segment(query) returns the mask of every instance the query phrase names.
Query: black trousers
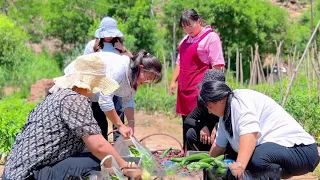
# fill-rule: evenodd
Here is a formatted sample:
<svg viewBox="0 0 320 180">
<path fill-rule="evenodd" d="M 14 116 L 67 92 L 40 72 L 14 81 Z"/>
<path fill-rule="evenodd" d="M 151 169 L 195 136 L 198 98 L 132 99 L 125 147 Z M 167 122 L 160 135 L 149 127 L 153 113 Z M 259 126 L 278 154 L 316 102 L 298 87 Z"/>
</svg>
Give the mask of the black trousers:
<svg viewBox="0 0 320 180">
<path fill-rule="evenodd" d="M 184 123 L 185 120 L 187 116 L 182 115 L 182 121 L 183 135 L 183 149 L 187 151 L 190 150 L 192 150 L 192 147 L 188 145 L 186 137 L 186 134 L 188 130 L 188 128 Z"/>
<path fill-rule="evenodd" d="M 255 180 L 279 180 L 283 178 L 287 179 L 293 176 L 297 176 L 305 174 L 311 172 L 316 168 L 319 163 L 319 156 L 316 144 L 306 145 L 297 145 L 293 147 L 286 147 L 279 145 L 275 143 L 268 142 L 260 145 L 256 147 L 246 169 L 249 171 L 249 176 L 251 177 L 246 177 L 246 179 Z M 232 175 L 229 170 L 225 179 L 232 180 L 237 180 Z M 211 169 L 210 171 L 215 172 L 215 169 Z M 209 178 L 205 176 L 205 179 L 209 179 Z"/>
<path fill-rule="evenodd" d="M 107 141 L 108 139 L 108 135 L 107 137 L 108 131 L 108 122 L 105 114 L 101 109 L 98 103 L 99 102 L 92 102 L 92 108 L 94 117 L 98 123 L 99 127 L 101 128 L 102 134 Z M 124 114 L 122 108 L 122 101 L 121 97 L 115 96 L 114 96 L 113 100 L 117 114 L 118 114 L 122 122 L 124 123 Z M 120 136 L 120 133 L 118 132 L 113 133 L 114 141 Z M 116 128 L 114 125 L 113 127 L 114 131 Z"/>
<path fill-rule="evenodd" d="M 91 170 L 92 171 L 100 171 L 100 160 L 95 157 L 89 152 L 83 152 L 70 157 L 51 166 L 40 167 L 33 171 L 33 176 L 28 178 L 28 180 L 50 180 L 81 179 L 78 177 L 85 177 L 89 175 Z M 2 180 L 10 180 L 3 175 Z"/>
<path fill-rule="evenodd" d="M 316 144 L 306 145 L 297 145 L 293 147 L 286 147 L 279 145 L 275 143 L 268 142 L 257 146 L 246 169 L 254 174 L 256 173 L 259 177 L 259 172 L 277 172 L 277 170 L 281 169 L 280 173 L 282 178 L 287 178 L 293 176 L 297 176 L 305 174 L 312 171 L 316 168 L 319 163 L 320 158 L 318 152 Z"/>
</svg>

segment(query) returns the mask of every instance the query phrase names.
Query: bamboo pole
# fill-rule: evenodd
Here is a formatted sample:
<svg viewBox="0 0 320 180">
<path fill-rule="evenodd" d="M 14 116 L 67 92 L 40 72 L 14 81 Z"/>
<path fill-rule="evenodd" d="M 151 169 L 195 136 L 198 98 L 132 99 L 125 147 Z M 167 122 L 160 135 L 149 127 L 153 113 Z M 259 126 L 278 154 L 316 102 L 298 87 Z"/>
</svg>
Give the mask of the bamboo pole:
<svg viewBox="0 0 320 180">
<path fill-rule="evenodd" d="M 262 62 L 260 56 L 258 56 L 258 63 L 259 67 L 258 67 L 260 71 L 261 77 L 261 83 L 265 83 L 266 82 L 263 70 Z"/>
<path fill-rule="evenodd" d="M 243 70 L 242 59 L 242 55 L 240 52 L 240 76 L 241 88 L 243 85 Z"/>
<path fill-rule="evenodd" d="M 315 50 L 315 48 L 312 48 L 313 54 L 311 59 L 313 60 L 311 62 L 312 64 L 314 76 L 314 79 L 312 80 L 318 79 L 319 81 L 320 77 L 320 63 L 319 66 L 317 64 L 315 58 L 316 55 L 318 60 L 319 58 L 320 60 L 320 53 L 318 56 Z M 319 92 L 320 94 L 320 91 Z"/>
<path fill-rule="evenodd" d="M 163 62 L 164 66 L 164 78 L 165 82 L 164 83 L 165 89 L 169 90 L 167 89 L 169 89 L 169 85 L 168 72 L 168 68 L 165 56 L 164 48 L 162 46 L 162 52 L 163 60 L 164 64 Z"/>
<path fill-rule="evenodd" d="M 311 52 L 311 58 L 312 72 L 312 77 L 313 81 L 312 82 L 312 86 L 314 86 L 314 80 L 317 78 L 315 76 L 317 75 L 315 74 L 316 72 L 317 71 L 315 66 L 313 65 L 315 65 L 314 60 L 314 55 L 315 51 L 314 47 L 312 47 Z"/>
<path fill-rule="evenodd" d="M 306 68 L 307 72 L 306 70 L 306 76 L 308 89 L 310 92 L 311 87 L 310 86 L 310 53 L 308 49 L 306 63 Z"/>
<path fill-rule="evenodd" d="M 236 54 L 236 84 L 238 84 L 239 80 L 239 51 L 237 47 Z"/>
<path fill-rule="evenodd" d="M 230 60 L 230 50 L 228 48 L 228 71 L 231 72 L 230 65 L 231 61 Z"/>
<path fill-rule="evenodd" d="M 251 87 L 256 84 L 256 77 L 257 79 L 256 72 L 256 63 L 257 57 L 256 59 L 257 54 L 256 51 L 258 50 L 255 50 L 255 54 L 251 65 L 251 71 L 249 87 Z M 252 50 L 252 56 L 253 54 L 253 48 L 251 48 Z"/>
<path fill-rule="evenodd" d="M 285 96 L 282 102 L 282 105 L 284 108 L 287 98 L 289 95 L 291 88 L 292 85 L 301 64 L 305 57 L 306 53 L 306 52 L 308 49 L 310 45 L 313 40 L 316 33 L 319 27 L 320 23 L 320 21 L 318 21 L 318 23 L 316 27 L 313 32 L 312 36 L 310 38 L 308 43 L 307 44 L 303 54 L 297 65 L 296 69 L 294 71 L 293 77 L 291 79 L 288 85 Z M 320 61 L 319 59 L 318 61 Z M 320 62 L 319 63 L 320 65 Z"/>
<path fill-rule="evenodd" d="M 320 104 L 320 75 L 318 74 L 319 75 L 318 78 L 318 104 Z M 317 58 L 318 56 L 318 68 L 320 72 L 320 54 L 318 54 Z"/>
</svg>

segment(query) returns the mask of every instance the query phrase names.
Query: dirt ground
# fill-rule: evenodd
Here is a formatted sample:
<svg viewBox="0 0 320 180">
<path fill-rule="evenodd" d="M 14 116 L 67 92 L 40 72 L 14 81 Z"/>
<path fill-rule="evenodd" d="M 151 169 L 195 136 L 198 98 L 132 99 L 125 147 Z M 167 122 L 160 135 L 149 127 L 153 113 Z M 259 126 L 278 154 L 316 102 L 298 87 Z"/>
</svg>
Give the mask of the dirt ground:
<svg viewBox="0 0 320 180">
<path fill-rule="evenodd" d="M 170 119 L 162 115 L 148 115 L 141 112 L 137 112 L 135 116 L 136 117 L 136 121 L 135 134 L 136 138 L 140 139 L 148 135 L 155 133 L 164 133 L 169 134 L 176 138 L 182 143 L 182 130 L 181 125 L 180 118 Z M 154 137 L 147 138 L 144 142 L 147 147 L 151 150 L 156 149 L 164 149 L 170 147 L 176 148 L 180 148 L 180 144 L 170 137 L 164 136 L 152 136 Z M 292 180 L 314 180 L 320 178 L 310 173 L 306 175 L 289 178 Z M 0 178 L 3 171 L 3 166 L 0 166 Z"/>
</svg>

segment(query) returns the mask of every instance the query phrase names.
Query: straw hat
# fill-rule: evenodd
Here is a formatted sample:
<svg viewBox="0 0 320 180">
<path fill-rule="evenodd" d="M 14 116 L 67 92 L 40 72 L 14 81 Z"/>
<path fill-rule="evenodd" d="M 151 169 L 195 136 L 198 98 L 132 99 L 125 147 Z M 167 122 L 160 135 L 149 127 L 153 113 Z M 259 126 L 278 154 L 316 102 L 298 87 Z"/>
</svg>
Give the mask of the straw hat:
<svg viewBox="0 0 320 180">
<path fill-rule="evenodd" d="M 115 81 L 106 76 L 106 69 L 105 65 L 99 57 L 92 55 L 84 55 L 78 57 L 75 61 L 73 73 L 56 78 L 53 79 L 57 89 L 64 89 L 76 87 L 90 90 L 92 93 L 96 93 L 100 92 L 105 95 L 109 94 L 115 91 L 120 85 Z"/>
<path fill-rule="evenodd" d="M 124 36 L 122 32 L 119 30 L 117 25 L 116 20 L 110 17 L 106 17 L 102 19 L 98 29 L 96 30 L 95 35 L 96 38 L 113 37 L 120 37 L 122 38 Z"/>
</svg>

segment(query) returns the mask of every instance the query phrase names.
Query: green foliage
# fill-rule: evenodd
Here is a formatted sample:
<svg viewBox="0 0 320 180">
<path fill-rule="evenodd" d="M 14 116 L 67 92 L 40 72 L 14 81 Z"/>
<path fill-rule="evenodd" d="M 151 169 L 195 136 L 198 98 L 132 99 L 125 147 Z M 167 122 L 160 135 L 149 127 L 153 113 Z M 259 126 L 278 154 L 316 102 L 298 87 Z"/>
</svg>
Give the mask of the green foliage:
<svg viewBox="0 0 320 180">
<path fill-rule="evenodd" d="M 16 135 L 20 132 L 22 128 L 24 123 L 26 122 L 26 118 L 29 113 L 35 106 L 35 104 L 29 103 L 27 103 L 24 98 L 22 100 L 21 95 L 17 94 L 16 95 L 8 97 L 5 98 L 0 100 L 0 135 L 1 139 L 0 144 L 0 154 L 9 152 L 15 140 Z"/>
<path fill-rule="evenodd" d="M 47 34 L 45 35 L 48 37 L 52 37 L 60 39 L 64 44 L 81 44 L 86 42 L 87 38 L 86 36 L 90 27 L 93 22 L 93 18 L 87 11 L 87 4 L 85 1 L 71 0 L 67 1 L 61 0 L 56 0 L 52 1 L 48 1 L 48 5 L 50 10 L 46 15 L 46 26 L 45 30 Z"/>
<path fill-rule="evenodd" d="M 45 25 L 44 20 L 45 22 L 44 16 L 48 10 L 48 6 L 44 6 L 42 1 L 40 0 L 16 0 L 18 1 L 14 1 L 14 6 L 10 6 L 9 11 L 9 16 L 16 24 L 23 25 L 23 27 L 24 31 L 28 33 L 30 37 L 31 42 L 40 43 L 43 37 L 44 25 Z"/>
<path fill-rule="evenodd" d="M 175 96 L 170 96 L 167 89 L 163 88 L 163 84 L 158 84 L 154 85 L 146 85 L 143 87 L 139 87 L 139 89 L 136 95 L 135 100 L 135 105 L 137 109 L 143 110 L 149 112 L 160 112 L 168 114 L 174 114 L 175 112 L 175 104 L 176 100 Z"/>
<path fill-rule="evenodd" d="M 5 16 L 0 16 L 0 34 L 2 38 L 0 40 L 0 89 L 6 86 L 15 86 L 20 88 L 27 95 L 29 91 L 30 86 L 37 80 L 44 78 L 51 78 L 60 75 L 60 71 L 55 61 L 51 59 L 48 54 L 44 52 L 37 56 L 25 45 L 27 36 L 23 31 Z"/>
<path fill-rule="evenodd" d="M 58 64 L 60 69 L 62 69 L 62 70 L 70 63 L 78 57 L 78 56 L 83 55 L 84 50 L 85 46 L 83 45 L 79 45 L 74 48 L 73 48 L 71 52 L 65 53 L 67 52 L 58 52 L 54 53 L 54 58 Z"/>
<path fill-rule="evenodd" d="M 0 14 L 0 37 L 1 35 L 0 42 L 0 66 L 5 66 L 10 69 L 11 69 L 11 71 L 13 66 L 18 65 L 24 60 L 23 55 L 24 48 L 21 48 L 25 46 L 24 44 L 27 38 L 27 34 L 22 31 L 19 27 L 16 27 L 14 23 L 7 18 L 7 17 Z"/>
</svg>

